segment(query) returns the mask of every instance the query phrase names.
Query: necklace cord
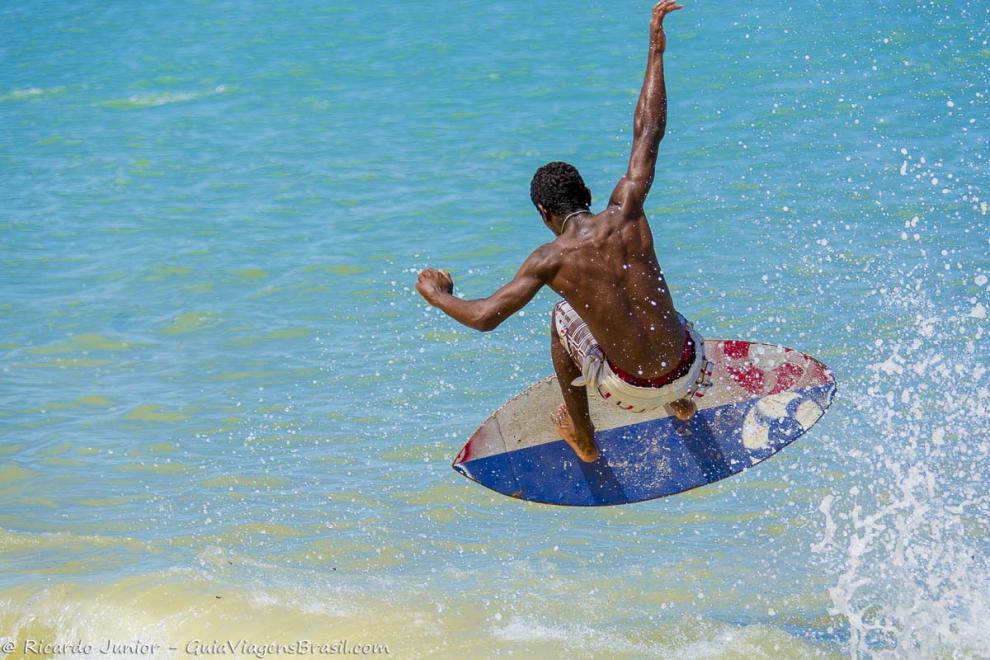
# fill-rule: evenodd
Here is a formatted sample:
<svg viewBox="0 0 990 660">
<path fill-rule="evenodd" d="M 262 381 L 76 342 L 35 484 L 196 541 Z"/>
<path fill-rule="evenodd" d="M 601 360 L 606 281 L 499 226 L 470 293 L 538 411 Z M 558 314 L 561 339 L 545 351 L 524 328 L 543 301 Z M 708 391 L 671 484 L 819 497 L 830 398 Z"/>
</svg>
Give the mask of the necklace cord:
<svg viewBox="0 0 990 660">
<path fill-rule="evenodd" d="M 576 211 L 569 214 L 565 217 L 562 223 L 560 233 L 563 234 L 564 229 L 566 226 L 566 224 L 572 217 L 583 214 L 591 214 L 590 209 L 583 209 Z"/>
</svg>

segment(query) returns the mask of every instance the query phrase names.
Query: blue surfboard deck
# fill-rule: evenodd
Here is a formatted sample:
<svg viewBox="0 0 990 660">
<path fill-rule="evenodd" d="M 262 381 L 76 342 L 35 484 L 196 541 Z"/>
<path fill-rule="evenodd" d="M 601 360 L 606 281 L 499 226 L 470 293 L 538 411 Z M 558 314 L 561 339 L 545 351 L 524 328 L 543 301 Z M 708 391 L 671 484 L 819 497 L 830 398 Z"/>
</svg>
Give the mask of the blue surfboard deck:
<svg viewBox="0 0 990 660">
<path fill-rule="evenodd" d="M 699 412 L 687 422 L 665 415 L 646 419 L 629 412 L 608 409 L 608 403 L 591 398 L 600 458 L 591 464 L 579 460 L 569 446 L 550 429 L 549 414 L 561 401 L 556 381 L 552 378 L 539 382 L 492 414 L 467 443 L 451 466 L 459 473 L 491 489 L 511 497 L 555 505 L 592 506 L 624 504 L 668 496 L 724 479 L 768 458 L 804 434 L 822 416 L 834 398 L 835 382 L 823 364 L 793 349 L 755 343 L 707 341 L 706 354 L 713 362 L 713 387 L 698 397 Z"/>
</svg>

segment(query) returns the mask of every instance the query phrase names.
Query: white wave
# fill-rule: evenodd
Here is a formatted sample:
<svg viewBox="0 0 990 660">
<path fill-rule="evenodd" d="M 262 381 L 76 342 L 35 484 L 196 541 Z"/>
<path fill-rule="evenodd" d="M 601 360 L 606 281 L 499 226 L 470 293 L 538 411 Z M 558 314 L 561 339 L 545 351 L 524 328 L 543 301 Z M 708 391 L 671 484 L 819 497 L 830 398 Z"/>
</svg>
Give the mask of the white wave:
<svg viewBox="0 0 990 660">
<path fill-rule="evenodd" d="M 906 285 L 889 290 L 883 302 L 891 311 L 913 320 L 898 329 L 896 338 L 883 342 L 887 357 L 867 370 L 853 397 L 864 421 L 854 432 L 871 440 L 872 450 L 858 455 L 848 468 L 860 486 L 824 497 L 819 508 L 824 517 L 824 536 L 812 549 L 836 570 L 839 577 L 829 590 L 832 614 L 848 622 L 850 654 L 854 657 L 962 657 L 990 655 L 990 567 L 986 561 L 990 524 L 990 497 L 984 484 L 990 467 L 990 395 L 979 341 L 984 333 L 981 314 L 939 318 L 933 303 L 919 287 Z"/>
</svg>

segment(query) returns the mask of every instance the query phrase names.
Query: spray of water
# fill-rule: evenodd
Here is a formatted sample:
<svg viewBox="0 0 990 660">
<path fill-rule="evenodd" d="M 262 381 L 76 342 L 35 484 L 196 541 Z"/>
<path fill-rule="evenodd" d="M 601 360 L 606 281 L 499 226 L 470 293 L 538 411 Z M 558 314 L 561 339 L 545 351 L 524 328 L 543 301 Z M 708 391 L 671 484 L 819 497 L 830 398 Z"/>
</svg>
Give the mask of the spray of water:
<svg viewBox="0 0 990 660">
<path fill-rule="evenodd" d="M 990 497 L 984 484 L 990 463 L 990 390 L 987 379 L 984 310 L 985 276 L 969 272 L 964 294 L 948 304 L 938 271 L 924 263 L 912 272 L 876 267 L 866 269 L 875 282 L 897 282 L 871 291 L 872 303 L 903 322 L 877 331 L 872 358 L 857 382 L 848 383 L 846 402 L 854 407 L 846 437 L 838 439 L 848 449 L 839 460 L 843 483 L 856 484 L 823 497 L 824 535 L 814 549 L 839 576 L 830 590 L 831 614 L 847 625 L 851 657 L 983 657 L 990 653 L 990 568 L 986 559 L 990 541 Z"/>
</svg>

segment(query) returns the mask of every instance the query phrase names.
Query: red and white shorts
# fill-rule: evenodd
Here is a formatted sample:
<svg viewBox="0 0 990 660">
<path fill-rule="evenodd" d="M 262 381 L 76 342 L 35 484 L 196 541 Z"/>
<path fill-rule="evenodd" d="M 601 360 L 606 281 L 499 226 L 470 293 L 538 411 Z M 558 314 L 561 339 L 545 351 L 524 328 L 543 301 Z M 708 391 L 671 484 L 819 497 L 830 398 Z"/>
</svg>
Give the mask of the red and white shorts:
<svg viewBox="0 0 990 660">
<path fill-rule="evenodd" d="M 669 374 L 661 379 L 643 380 L 626 373 L 611 363 L 602 351 L 587 325 L 568 302 L 562 300 L 553 307 L 553 318 L 555 331 L 566 351 L 582 371 L 582 376 L 571 384 L 593 387 L 603 399 L 632 412 L 647 412 L 691 395 L 696 391 L 705 375 L 704 340 L 691 324 L 681 317 L 687 337 L 684 353 L 680 364 Z"/>
</svg>

